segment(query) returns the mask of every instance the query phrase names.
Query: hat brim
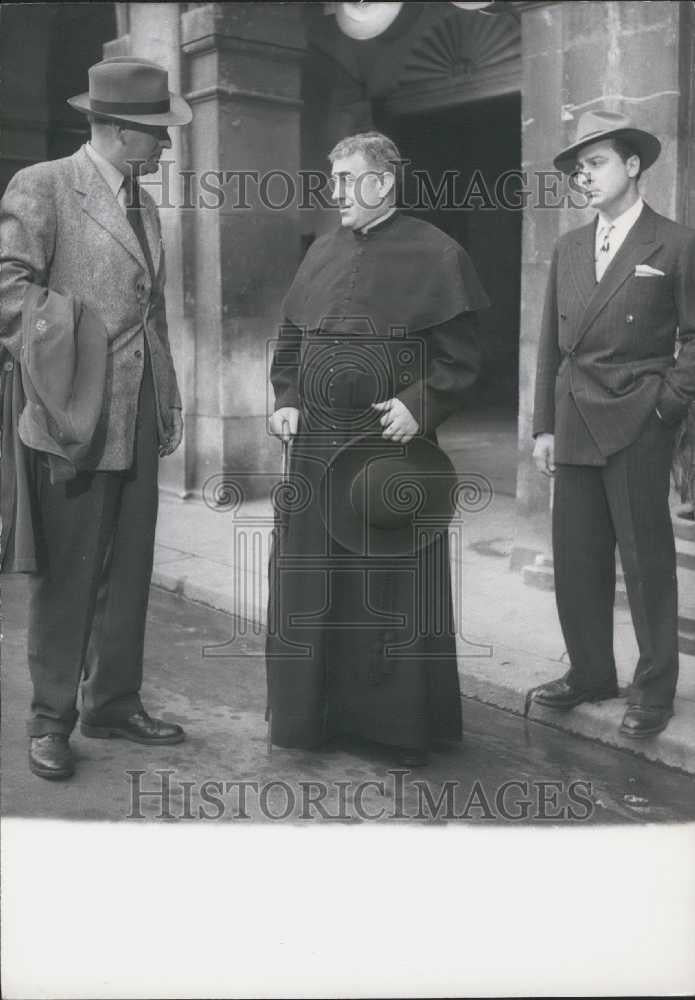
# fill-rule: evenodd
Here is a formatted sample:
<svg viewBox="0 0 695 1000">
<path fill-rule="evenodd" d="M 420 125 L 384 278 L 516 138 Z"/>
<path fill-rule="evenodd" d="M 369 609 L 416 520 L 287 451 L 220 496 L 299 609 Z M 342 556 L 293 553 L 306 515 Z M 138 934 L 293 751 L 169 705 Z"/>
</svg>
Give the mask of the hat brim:
<svg viewBox="0 0 695 1000">
<path fill-rule="evenodd" d="M 554 159 L 554 166 L 563 173 L 569 175 L 575 171 L 577 152 L 586 147 L 613 137 L 619 136 L 625 138 L 633 146 L 640 157 L 641 171 L 647 170 L 656 160 L 661 153 L 661 144 L 657 137 L 651 133 L 640 129 L 623 127 L 604 131 L 581 140 L 564 149 Z"/>
<path fill-rule="evenodd" d="M 179 95 L 169 92 L 170 102 L 170 111 L 161 113 L 129 115 L 125 114 L 114 114 L 101 111 L 95 111 L 90 104 L 89 93 L 87 92 L 67 99 L 67 103 L 76 110 L 84 114 L 93 113 L 103 118 L 162 127 L 187 125 L 192 119 L 192 110 L 189 104 Z"/>
<path fill-rule="evenodd" d="M 355 437 L 340 448 L 332 458 L 322 477 L 320 510 L 329 534 L 340 545 L 352 553 L 364 556 L 402 556 L 413 555 L 432 544 L 439 537 L 446 534 L 454 512 L 453 495 L 457 480 L 455 471 L 448 456 L 433 442 L 421 437 L 413 438 L 407 446 L 387 441 L 379 436 L 367 434 Z M 427 464 L 427 473 L 449 477 L 448 503 L 440 509 L 420 512 L 412 522 L 392 527 L 384 527 L 368 523 L 346 500 L 350 495 L 353 479 L 367 462 L 392 457 L 396 449 L 408 449 L 410 453 L 421 454 L 423 469 Z"/>
</svg>

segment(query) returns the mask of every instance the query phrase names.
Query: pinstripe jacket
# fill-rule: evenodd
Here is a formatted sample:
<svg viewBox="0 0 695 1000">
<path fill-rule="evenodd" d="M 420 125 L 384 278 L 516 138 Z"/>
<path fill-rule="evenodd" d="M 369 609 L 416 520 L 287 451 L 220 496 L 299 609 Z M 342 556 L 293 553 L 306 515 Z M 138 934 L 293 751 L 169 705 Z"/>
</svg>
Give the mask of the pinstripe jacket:
<svg viewBox="0 0 695 1000">
<path fill-rule="evenodd" d="M 96 312 L 106 327 L 108 340 L 104 404 L 91 449 L 82 467 L 100 470 L 122 470 L 131 466 L 139 390 L 144 368 L 144 337 L 149 348 L 157 402 L 160 444 L 166 443 L 171 433 L 171 409 L 182 407 L 169 346 L 164 299 L 164 257 L 157 209 L 150 195 L 142 189 L 143 222 L 153 256 L 154 281 L 138 241 L 122 209 L 83 148 L 68 158 L 35 164 L 18 172 L 12 179 L 0 204 L 0 342 L 18 359 L 21 348 L 21 313 L 26 288 L 33 283 L 57 292 L 72 295 Z"/>
<path fill-rule="evenodd" d="M 596 283 L 594 268 L 595 222 L 561 236 L 555 248 L 547 288 L 538 355 L 533 426 L 534 435 L 545 432 L 555 434 L 555 462 L 573 464 L 604 464 L 606 458 L 632 442 L 656 407 L 666 423 L 675 424 L 686 414 L 690 402 L 695 399 L 695 231 L 661 216 L 646 205 L 600 281 Z M 639 275 L 637 266 L 645 264 L 660 274 Z M 678 358 L 674 357 L 678 337 Z"/>
</svg>

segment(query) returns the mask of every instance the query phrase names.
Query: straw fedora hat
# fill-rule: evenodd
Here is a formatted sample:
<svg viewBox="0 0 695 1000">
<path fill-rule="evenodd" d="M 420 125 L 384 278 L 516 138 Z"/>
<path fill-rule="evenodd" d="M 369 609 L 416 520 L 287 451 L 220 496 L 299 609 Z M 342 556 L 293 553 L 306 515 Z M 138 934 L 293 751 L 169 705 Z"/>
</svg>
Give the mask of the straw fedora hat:
<svg viewBox="0 0 695 1000">
<path fill-rule="evenodd" d="M 192 120 L 192 111 L 186 100 L 168 90 L 168 73 L 164 68 L 150 61 L 132 57 L 114 57 L 93 65 L 89 70 L 89 91 L 68 99 L 67 103 L 81 113 L 93 113 L 103 117 L 129 122 L 162 127 L 184 125 Z"/>
<path fill-rule="evenodd" d="M 574 171 L 577 153 L 584 146 L 615 136 L 623 137 L 632 145 L 640 157 L 641 167 L 643 171 L 653 164 L 660 154 L 661 144 L 655 135 L 643 129 L 637 128 L 629 116 L 616 112 L 600 109 L 585 111 L 579 119 L 574 141 L 554 158 L 554 166 L 566 174 L 570 174 Z"/>
<path fill-rule="evenodd" d="M 415 437 L 406 445 L 390 442 L 375 434 L 364 434 L 353 438 L 337 451 L 326 468 L 321 481 L 321 513 L 329 533 L 341 545 L 352 553 L 368 556 L 413 554 L 429 545 L 446 531 L 455 509 L 456 473 L 448 456 L 433 442 L 423 437 Z"/>
</svg>

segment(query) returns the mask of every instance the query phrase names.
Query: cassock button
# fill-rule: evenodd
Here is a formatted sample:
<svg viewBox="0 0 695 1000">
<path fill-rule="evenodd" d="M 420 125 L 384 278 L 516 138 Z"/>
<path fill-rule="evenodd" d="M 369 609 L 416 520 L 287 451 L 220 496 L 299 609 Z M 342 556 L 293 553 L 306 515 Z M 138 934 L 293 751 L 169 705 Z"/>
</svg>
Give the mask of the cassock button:
<svg viewBox="0 0 695 1000">
<path fill-rule="evenodd" d="M 139 359 L 140 358 L 142 357 L 142 351 L 138 349 L 138 350 L 135 351 L 135 357 Z"/>
<path fill-rule="evenodd" d="M 626 322 L 631 325 L 634 321 L 634 316 L 631 314 L 627 314 L 626 317 Z"/>
</svg>

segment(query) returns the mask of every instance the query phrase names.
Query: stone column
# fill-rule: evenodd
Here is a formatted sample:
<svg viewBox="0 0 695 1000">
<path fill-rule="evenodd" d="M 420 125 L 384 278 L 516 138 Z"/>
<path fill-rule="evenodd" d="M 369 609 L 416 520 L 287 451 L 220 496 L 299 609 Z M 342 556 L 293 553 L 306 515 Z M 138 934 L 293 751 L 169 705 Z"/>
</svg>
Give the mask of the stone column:
<svg viewBox="0 0 695 1000">
<path fill-rule="evenodd" d="M 563 232 L 591 219 L 591 211 L 558 206 L 549 177 L 544 208 L 536 196 L 544 171 L 552 171 L 552 157 L 573 138 L 579 116 L 586 109 L 601 105 L 627 112 L 660 137 L 664 149 L 658 162 L 643 176 L 643 195 L 656 210 L 684 222 L 695 208 L 692 192 L 693 153 L 688 157 L 693 110 L 692 75 L 692 5 L 663 2 L 628 2 L 584 3 L 521 3 L 523 68 L 522 101 L 522 165 L 533 193 L 523 219 L 519 422 L 518 533 L 511 564 L 520 566 L 532 559 L 534 552 L 549 551 L 550 484 L 533 467 L 531 430 L 536 358 L 544 293 L 554 241 Z M 568 190 L 564 182 L 557 188 L 560 195 Z"/>
<path fill-rule="evenodd" d="M 333 93 L 321 102 L 313 102 L 308 94 L 303 113 L 302 131 L 303 135 L 302 168 L 327 174 L 331 170 L 328 154 L 340 139 L 352 134 L 373 129 L 372 104 L 355 88 L 353 93 L 344 89 Z M 334 201 L 327 190 L 323 190 L 323 200 L 317 198 L 302 211 L 302 229 L 304 234 L 310 234 L 316 238 L 336 228 L 339 223 Z"/>
<path fill-rule="evenodd" d="M 195 361 L 191 377 L 187 432 L 193 450 L 188 475 L 196 490 L 219 472 L 266 472 L 279 468 L 278 443 L 268 437 L 266 417 L 272 402 L 267 381 L 267 358 L 281 318 L 280 303 L 296 269 L 300 253 L 299 211 L 294 190 L 300 165 L 300 61 L 305 47 L 301 5 L 273 3 L 220 3 L 196 7 L 181 15 L 182 45 L 187 61 L 188 98 L 195 112 L 190 132 L 190 180 L 187 217 L 184 294 L 195 329 Z M 252 171 L 242 191 L 239 171 Z M 267 492 L 267 479 L 261 478 L 258 494 Z"/>
</svg>

